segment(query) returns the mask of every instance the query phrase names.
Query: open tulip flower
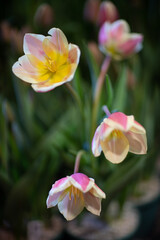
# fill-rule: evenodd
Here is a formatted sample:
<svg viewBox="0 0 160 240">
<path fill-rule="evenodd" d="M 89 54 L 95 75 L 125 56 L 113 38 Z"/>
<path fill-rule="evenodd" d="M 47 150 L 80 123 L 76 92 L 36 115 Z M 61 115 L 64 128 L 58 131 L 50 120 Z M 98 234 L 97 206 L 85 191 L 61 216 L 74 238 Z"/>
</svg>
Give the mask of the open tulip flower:
<svg viewBox="0 0 160 240">
<path fill-rule="evenodd" d="M 136 121 L 134 120 L 134 116 L 127 116 L 124 114 L 120 112 L 116 112 L 112 114 L 111 113 L 109 117 L 104 119 L 102 123 L 98 127 L 93 138 L 92 145 L 92 151 L 94 155 L 96 157 L 100 155 L 102 150 L 103 151 L 106 158 L 107 159 L 113 163 L 119 163 L 123 161 L 127 155 L 128 151 L 136 154 L 145 154 L 147 150 L 147 146 L 146 133 L 145 129 Z"/>
<path fill-rule="evenodd" d="M 80 53 L 79 47 L 73 44 L 69 44 L 65 36 L 61 30 L 57 28 L 51 28 L 48 33 L 51 35 L 46 37 L 42 35 L 36 34 L 25 34 L 24 38 L 23 47 L 25 55 L 19 58 L 17 62 L 13 65 L 12 69 L 15 75 L 26 82 L 31 83 L 34 90 L 38 92 L 44 92 L 49 91 L 60 85 L 61 85 L 72 80 L 79 61 Z"/>
<path fill-rule="evenodd" d="M 107 54 L 113 58 L 113 59 L 120 60 L 124 58 L 126 58 L 135 53 L 141 50 L 143 37 L 141 34 L 131 33 L 130 32 L 129 26 L 126 21 L 122 20 L 118 20 L 112 23 L 106 22 L 105 22 L 100 29 L 99 36 L 99 41 L 101 50 L 106 54 Z"/>
<path fill-rule="evenodd" d="M 67 220 L 71 220 L 75 218 L 83 209 L 85 206 L 87 210 L 96 215 L 100 215 L 101 207 L 101 199 L 105 197 L 105 193 L 95 184 L 94 179 L 90 178 L 89 178 L 85 175 L 81 173 L 74 173 L 73 175 L 65 177 L 57 181 L 53 184 L 46 202 L 48 208 L 56 206 L 58 204 L 59 211 L 62 213 Z"/>
</svg>

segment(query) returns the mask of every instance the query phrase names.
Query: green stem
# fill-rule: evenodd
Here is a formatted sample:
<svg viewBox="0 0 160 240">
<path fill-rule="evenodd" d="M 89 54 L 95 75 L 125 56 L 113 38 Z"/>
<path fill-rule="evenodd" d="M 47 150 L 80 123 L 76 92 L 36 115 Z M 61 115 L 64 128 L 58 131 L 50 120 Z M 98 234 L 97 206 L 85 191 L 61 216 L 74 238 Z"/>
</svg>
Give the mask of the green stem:
<svg viewBox="0 0 160 240">
<path fill-rule="evenodd" d="M 110 56 L 107 56 L 104 61 L 101 67 L 101 70 L 96 84 L 94 97 L 93 102 L 92 120 L 91 137 L 92 138 L 94 134 L 94 132 L 96 128 L 97 115 L 99 106 L 100 97 L 102 89 L 103 84 L 105 79 L 105 76 L 109 67 L 111 59 Z"/>
</svg>

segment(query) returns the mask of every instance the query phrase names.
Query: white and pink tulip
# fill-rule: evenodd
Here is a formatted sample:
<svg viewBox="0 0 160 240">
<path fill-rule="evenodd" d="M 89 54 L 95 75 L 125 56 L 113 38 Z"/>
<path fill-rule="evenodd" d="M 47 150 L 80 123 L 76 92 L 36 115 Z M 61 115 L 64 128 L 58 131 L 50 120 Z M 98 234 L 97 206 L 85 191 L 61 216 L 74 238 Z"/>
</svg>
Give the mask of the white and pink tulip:
<svg viewBox="0 0 160 240">
<path fill-rule="evenodd" d="M 101 209 L 101 198 L 105 198 L 105 194 L 95 183 L 94 179 L 90 178 L 89 178 L 85 175 L 81 173 L 75 173 L 70 176 L 65 177 L 57 181 L 53 184 L 46 202 L 48 208 L 54 207 L 54 206 L 58 205 L 58 208 L 61 213 L 68 220 L 72 220 L 83 210 L 84 206 L 87 210 L 96 215 L 100 215 Z"/>
<path fill-rule="evenodd" d="M 147 143 L 146 132 L 143 126 L 141 125 L 136 121 L 135 122 L 134 116 L 128 116 L 120 112 L 116 112 L 114 113 L 109 115 L 109 117 L 104 119 L 102 123 L 98 127 L 95 132 L 92 142 L 92 151 L 94 155 L 94 156 L 98 157 L 101 153 L 102 150 L 105 156 L 110 162 L 115 163 L 119 163 L 123 161 L 126 157 L 129 151 L 130 152 L 137 154 L 146 154 L 147 150 Z"/>
<path fill-rule="evenodd" d="M 120 60 L 128 57 L 140 51 L 142 47 L 142 42 L 143 38 L 142 34 L 132 33 L 130 33 L 130 29 L 129 26 L 126 21 L 122 20 L 118 20 L 112 23 L 106 22 L 105 22 L 100 29 L 99 36 L 99 42 L 101 50 L 106 54 L 110 56 L 114 59 L 116 60 Z"/>
<path fill-rule="evenodd" d="M 57 28 L 53 28 L 49 30 L 50 36 L 45 37 L 45 36 L 38 34 L 25 34 L 24 38 L 23 47 L 25 55 L 19 58 L 17 62 L 13 65 L 12 69 L 15 75 L 24 81 L 30 83 L 33 89 L 38 92 L 46 92 L 52 90 L 54 88 L 72 80 L 79 62 L 80 54 L 79 47 L 73 44 L 69 44 L 65 36 L 61 30 Z"/>
</svg>

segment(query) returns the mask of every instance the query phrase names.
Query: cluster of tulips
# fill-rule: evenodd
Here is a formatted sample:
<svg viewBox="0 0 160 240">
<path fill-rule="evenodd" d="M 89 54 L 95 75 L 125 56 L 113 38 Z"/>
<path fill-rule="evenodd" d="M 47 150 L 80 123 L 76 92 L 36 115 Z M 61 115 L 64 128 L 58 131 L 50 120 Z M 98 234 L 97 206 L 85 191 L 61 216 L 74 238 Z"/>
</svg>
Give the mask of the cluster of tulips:
<svg viewBox="0 0 160 240">
<path fill-rule="evenodd" d="M 63 84 L 68 84 L 74 77 L 75 72 L 79 63 L 80 54 L 80 50 L 78 46 L 74 44 L 68 43 L 67 39 L 63 32 L 57 28 L 53 28 L 48 31 L 49 36 L 45 36 L 38 34 L 26 34 L 24 37 L 23 47 L 24 53 L 13 66 L 13 73 L 19 78 L 26 82 L 31 84 L 32 88 L 37 92 L 47 92 Z M 135 120 L 133 115 L 128 116 L 121 112 L 115 112 L 111 114 L 106 106 L 103 107 L 106 116 L 97 128 L 94 134 L 92 142 L 92 151 L 94 156 L 97 157 L 103 152 L 106 159 L 115 164 L 122 162 L 126 157 L 129 151 L 136 154 L 145 154 L 147 150 L 146 130 Z M 82 173 L 79 173 L 79 168 L 80 154 L 75 160 L 75 167 L 74 174 L 63 178 L 55 182 L 52 186 L 47 199 L 47 207 L 49 208 L 58 205 L 59 210 L 67 220 L 72 220 L 82 211 L 84 207 L 93 214 L 100 215 L 101 209 L 101 200 L 106 197 L 104 192 L 96 185 L 94 179 L 89 177 Z M 100 96 L 105 76 L 111 60 L 120 60 L 131 56 L 142 48 L 142 42 L 143 38 L 141 34 L 130 33 L 129 27 L 126 21 L 122 20 L 115 20 L 112 13 L 112 21 L 105 21 L 100 18 L 100 22 L 103 22 L 99 32 L 99 46 L 105 56 L 95 90 L 95 98 L 93 103 L 94 115 L 96 116 Z M 105 4 L 103 3 L 101 7 L 101 13 L 105 12 Z"/>
</svg>

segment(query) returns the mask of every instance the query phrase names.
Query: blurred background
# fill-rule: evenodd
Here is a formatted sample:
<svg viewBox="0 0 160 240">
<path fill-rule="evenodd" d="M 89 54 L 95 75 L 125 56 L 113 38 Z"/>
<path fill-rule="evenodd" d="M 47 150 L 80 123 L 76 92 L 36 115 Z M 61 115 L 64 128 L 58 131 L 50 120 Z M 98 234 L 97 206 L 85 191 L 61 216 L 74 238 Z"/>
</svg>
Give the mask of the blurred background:
<svg viewBox="0 0 160 240">
<path fill-rule="evenodd" d="M 0 14 L 0 239 L 68 239 L 87 239 L 127 239 L 160 239 L 160 224 L 159 220 L 160 210 L 159 192 L 160 158 L 159 152 L 160 132 L 160 63 L 159 59 L 160 53 L 160 0 L 126 0 L 112 1 L 118 9 L 119 19 L 125 19 L 129 24 L 132 32 L 142 33 L 144 37 L 143 48 L 140 53 L 125 61 L 112 63 L 108 73 L 110 80 L 105 84 L 101 98 L 101 105 L 107 104 L 111 111 L 118 110 L 134 116 L 147 130 L 148 146 L 148 154 L 144 156 L 134 156 L 130 153 L 124 162 L 116 166 L 110 163 L 102 156 L 95 160 L 90 150 L 90 132 L 93 89 L 104 57 L 98 47 L 98 34 L 100 26 L 97 21 L 97 15 L 101 1 L 55 0 L 46 1 L 30 0 L 23 1 L 17 0 L 6 0 L 1 3 Z M 82 121 L 80 112 L 70 93 L 64 85 L 46 93 L 35 93 L 30 85 L 23 82 L 12 73 L 12 66 L 23 53 L 23 38 L 25 33 L 37 33 L 46 35 L 51 27 L 58 27 L 64 32 L 69 42 L 76 44 L 81 48 L 81 54 L 80 63 L 76 72 L 72 85 L 79 95 L 82 102 L 84 117 Z M 84 211 L 75 222 L 66 223 L 56 208 L 46 210 L 46 199 L 52 184 L 60 178 L 72 174 L 76 153 L 83 148 L 86 152 L 81 159 L 80 171 L 91 177 L 95 178 L 96 182 L 103 190 L 107 196 L 102 205 L 102 217 L 94 219 Z M 119 218 L 129 201 L 134 205 L 133 218 L 130 210 L 124 210 L 125 221 L 113 222 Z M 135 225 L 128 237 L 124 236 L 130 227 L 126 218 L 127 213 Z M 118 228 L 113 232 L 115 224 L 120 228 L 127 226 L 122 235 L 117 236 Z M 102 237 L 99 231 L 106 235 L 107 229 L 112 229 L 109 233 L 110 238 Z M 99 108 L 99 124 L 105 116 Z M 143 193 L 146 188 L 146 196 L 138 202 Z M 142 219 L 148 219 L 151 221 L 142 225 Z M 81 228 L 77 227 L 81 221 Z M 151 208 L 146 210 L 150 204 Z"/>
</svg>

